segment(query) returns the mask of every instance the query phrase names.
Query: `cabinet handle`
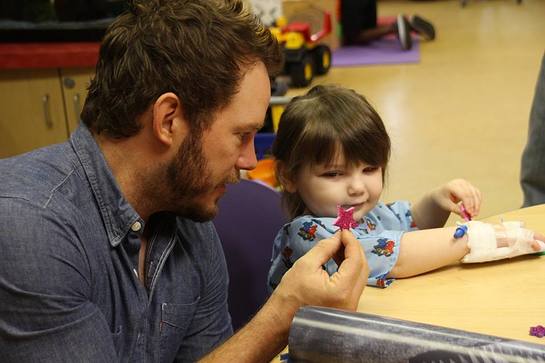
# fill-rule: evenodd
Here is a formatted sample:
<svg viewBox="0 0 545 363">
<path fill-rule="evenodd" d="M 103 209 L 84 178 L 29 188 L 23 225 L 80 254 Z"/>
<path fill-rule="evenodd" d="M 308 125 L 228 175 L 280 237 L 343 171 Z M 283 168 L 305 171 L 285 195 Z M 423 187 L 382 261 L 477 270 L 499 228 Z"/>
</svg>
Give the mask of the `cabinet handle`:
<svg viewBox="0 0 545 363">
<path fill-rule="evenodd" d="M 76 123 L 79 124 L 81 115 L 81 107 L 80 98 L 81 98 L 79 93 L 76 93 L 73 97 L 73 102 L 75 117 Z"/>
<path fill-rule="evenodd" d="M 50 106 L 50 98 L 49 94 L 45 94 L 42 98 L 44 117 L 46 128 L 51 129 L 53 128 L 53 122 L 51 117 Z"/>
</svg>

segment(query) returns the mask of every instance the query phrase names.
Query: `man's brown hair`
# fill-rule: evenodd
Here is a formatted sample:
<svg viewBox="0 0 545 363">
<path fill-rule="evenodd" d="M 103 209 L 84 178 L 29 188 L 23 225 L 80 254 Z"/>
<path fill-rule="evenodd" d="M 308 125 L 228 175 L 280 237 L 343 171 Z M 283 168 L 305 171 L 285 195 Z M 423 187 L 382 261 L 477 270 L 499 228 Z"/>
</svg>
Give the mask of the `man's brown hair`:
<svg viewBox="0 0 545 363">
<path fill-rule="evenodd" d="M 108 29 L 101 45 L 95 76 L 90 85 L 88 94 L 82 113 L 82 121 L 95 133 L 103 133 L 110 137 L 119 138 L 132 136 L 141 129 L 137 119 L 162 93 L 173 92 L 180 98 L 183 112 L 192 129 L 198 132 L 208 127 L 212 121 L 211 115 L 228 104 L 237 91 L 244 69 L 259 61 L 264 63 L 270 74 L 276 73 L 281 65 L 282 56 L 277 41 L 258 19 L 245 8 L 240 0 L 135 0 L 130 2 L 128 11 L 113 22 Z"/>
</svg>

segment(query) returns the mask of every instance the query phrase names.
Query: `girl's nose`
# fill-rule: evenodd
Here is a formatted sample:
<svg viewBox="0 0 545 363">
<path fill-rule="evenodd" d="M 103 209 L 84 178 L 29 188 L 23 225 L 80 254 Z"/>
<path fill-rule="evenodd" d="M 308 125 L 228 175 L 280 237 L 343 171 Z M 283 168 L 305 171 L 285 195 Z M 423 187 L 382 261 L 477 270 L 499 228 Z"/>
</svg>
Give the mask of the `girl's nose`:
<svg viewBox="0 0 545 363">
<path fill-rule="evenodd" d="M 364 179 L 360 176 L 355 176 L 350 179 L 350 181 L 348 187 L 348 194 L 352 196 L 355 195 L 361 195 L 365 193 L 366 191 L 366 185 Z"/>
</svg>

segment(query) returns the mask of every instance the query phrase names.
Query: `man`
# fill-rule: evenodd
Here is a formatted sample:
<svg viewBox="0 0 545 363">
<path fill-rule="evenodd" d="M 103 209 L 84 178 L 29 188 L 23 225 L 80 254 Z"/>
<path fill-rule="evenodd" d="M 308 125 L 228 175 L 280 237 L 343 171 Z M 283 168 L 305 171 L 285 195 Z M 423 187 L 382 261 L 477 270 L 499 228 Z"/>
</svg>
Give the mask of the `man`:
<svg viewBox="0 0 545 363">
<path fill-rule="evenodd" d="M 529 125 L 527 143 L 522 155 L 520 181 L 524 198 L 523 203 L 523 207 L 527 207 L 539 204 L 545 203 L 545 144 L 544 140 L 545 134 L 545 54 L 543 54 L 541 65 L 536 84 L 532 106 L 529 119 Z"/>
<path fill-rule="evenodd" d="M 203 361 L 268 361 L 287 344 L 288 328 L 298 307 L 309 304 L 355 309 L 367 277 L 367 266 L 358 242 L 346 231 L 320 244 L 294 266 L 253 320 L 233 337 L 227 303 L 228 277 L 221 245 L 210 221 L 217 212 L 217 203 L 227 184 L 238 181 L 240 169 L 250 169 L 257 165 L 252 143 L 256 132 L 262 125 L 270 95 L 269 73 L 280 67 L 279 47 L 269 32 L 236 1 L 183 0 L 131 2 L 130 11 L 112 23 L 103 40 L 95 75 L 82 114 L 83 123 L 68 142 L 0 161 L 0 347 L 3 361 L 100 362 L 129 361 L 167 362 L 195 361 L 208 354 Z M 334 255 L 341 264 L 338 272 L 330 277 L 320 267 Z"/>
</svg>

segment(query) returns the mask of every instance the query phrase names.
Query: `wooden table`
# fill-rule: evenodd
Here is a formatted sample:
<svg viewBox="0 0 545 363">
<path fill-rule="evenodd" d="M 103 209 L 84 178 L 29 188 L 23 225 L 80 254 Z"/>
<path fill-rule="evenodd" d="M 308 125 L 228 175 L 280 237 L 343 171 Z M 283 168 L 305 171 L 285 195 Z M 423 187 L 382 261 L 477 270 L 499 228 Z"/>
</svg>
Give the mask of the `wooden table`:
<svg viewBox="0 0 545 363">
<path fill-rule="evenodd" d="M 545 338 L 538 338 L 529 335 L 529 326 L 545 325 L 545 256 L 528 255 L 509 260 L 476 264 L 463 264 L 451 266 L 415 277 L 397 280 L 389 287 L 385 289 L 366 287 L 357 309 L 363 312 L 481 333 L 522 340 L 545 345 Z M 482 220 L 497 223 L 501 220 L 523 220 L 527 228 L 545 233 L 545 204 L 510 212 Z"/>
<path fill-rule="evenodd" d="M 531 342 L 545 345 L 545 338 L 539 338 L 528 335 L 530 326 L 545 325 L 545 256 L 527 255 L 508 260 L 476 264 L 463 264 L 450 266 L 415 277 L 397 280 L 386 289 L 366 287 L 359 302 L 358 311 L 372 314 L 447 327 Z M 486 222 L 499 223 L 502 218 L 506 221 L 522 220 L 526 227 L 545 234 L 545 204 L 509 212 L 481 220 Z M 277 356 L 272 362 L 281 362 Z"/>
</svg>

